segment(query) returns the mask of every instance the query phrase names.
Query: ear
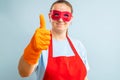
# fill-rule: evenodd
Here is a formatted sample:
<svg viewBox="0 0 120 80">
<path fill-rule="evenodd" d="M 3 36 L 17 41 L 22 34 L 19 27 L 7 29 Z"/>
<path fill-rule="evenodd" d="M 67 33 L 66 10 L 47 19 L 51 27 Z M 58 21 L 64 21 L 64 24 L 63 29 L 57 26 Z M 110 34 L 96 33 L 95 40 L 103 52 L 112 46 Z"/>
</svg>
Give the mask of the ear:
<svg viewBox="0 0 120 80">
<path fill-rule="evenodd" d="M 49 20 L 51 23 L 51 14 L 50 13 L 48 14 Z"/>
<path fill-rule="evenodd" d="M 50 20 L 50 13 L 48 13 L 48 16 Z"/>
<path fill-rule="evenodd" d="M 70 22 L 71 23 L 73 19 L 73 17 L 72 15 Z"/>
<path fill-rule="evenodd" d="M 71 20 L 72 22 L 73 17 L 72 15 Z"/>
</svg>

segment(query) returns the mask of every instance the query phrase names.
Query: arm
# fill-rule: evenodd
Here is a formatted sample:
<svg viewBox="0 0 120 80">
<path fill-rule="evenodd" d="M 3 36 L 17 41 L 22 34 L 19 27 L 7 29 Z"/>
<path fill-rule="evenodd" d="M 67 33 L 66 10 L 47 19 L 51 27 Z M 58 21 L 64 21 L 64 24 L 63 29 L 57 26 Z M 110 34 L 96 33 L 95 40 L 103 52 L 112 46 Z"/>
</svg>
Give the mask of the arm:
<svg viewBox="0 0 120 80">
<path fill-rule="evenodd" d="M 30 76 L 35 69 L 37 65 L 38 64 L 31 65 L 26 62 L 23 57 L 24 56 L 21 56 L 18 66 L 18 70 L 21 77 L 26 77 Z"/>
<path fill-rule="evenodd" d="M 46 27 L 44 17 L 42 14 L 40 17 L 40 28 L 37 29 L 34 34 L 30 42 L 24 50 L 24 54 L 23 55 L 20 59 L 18 66 L 18 70 L 20 75 L 22 76 L 20 77 L 27 77 L 32 74 L 32 73 L 35 69 L 38 63 L 40 55 L 42 52 L 42 50 L 46 50 L 48 47 L 50 43 L 50 31 L 46 29 Z"/>
</svg>

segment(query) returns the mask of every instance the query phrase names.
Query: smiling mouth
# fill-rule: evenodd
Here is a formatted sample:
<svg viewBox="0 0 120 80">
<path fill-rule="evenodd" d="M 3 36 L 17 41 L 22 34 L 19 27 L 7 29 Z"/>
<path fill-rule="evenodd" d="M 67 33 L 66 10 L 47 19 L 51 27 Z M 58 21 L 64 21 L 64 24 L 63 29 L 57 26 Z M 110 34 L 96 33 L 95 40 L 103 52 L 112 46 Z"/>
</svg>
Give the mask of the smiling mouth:
<svg viewBox="0 0 120 80">
<path fill-rule="evenodd" d="M 62 23 L 57 23 L 57 25 L 65 25 Z"/>
<path fill-rule="evenodd" d="M 63 24 L 56 24 L 59 25 L 65 25 Z"/>
<path fill-rule="evenodd" d="M 62 27 L 64 24 L 57 24 L 58 27 Z"/>
</svg>

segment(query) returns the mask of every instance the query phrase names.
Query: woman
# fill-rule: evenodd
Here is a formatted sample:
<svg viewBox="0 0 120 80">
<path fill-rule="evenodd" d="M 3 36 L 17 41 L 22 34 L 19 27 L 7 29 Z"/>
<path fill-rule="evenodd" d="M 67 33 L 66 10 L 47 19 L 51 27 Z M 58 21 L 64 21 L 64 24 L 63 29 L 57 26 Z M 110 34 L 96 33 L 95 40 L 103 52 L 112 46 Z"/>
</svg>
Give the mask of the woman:
<svg viewBox="0 0 120 80">
<path fill-rule="evenodd" d="M 49 17 L 52 27 L 50 31 L 45 28 L 46 27 L 45 22 L 43 15 L 40 16 L 40 26 L 35 32 L 30 42 L 26 48 L 25 47 L 24 53 L 20 60 L 18 67 L 19 72 L 22 77 L 26 77 L 32 74 L 33 71 L 36 71 L 37 76 L 37 80 L 86 80 L 87 78 L 86 79 L 87 74 L 88 66 L 86 55 L 86 52 L 83 46 L 80 41 L 70 38 L 69 37 L 67 33 L 68 32 L 68 28 L 72 20 L 73 16 L 72 17 L 73 9 L 71 5 L 68 1 L 64 0 L 59 0 L 55 2 L 54 2 L 51 7 L 50 10 Z"/>
</svg>

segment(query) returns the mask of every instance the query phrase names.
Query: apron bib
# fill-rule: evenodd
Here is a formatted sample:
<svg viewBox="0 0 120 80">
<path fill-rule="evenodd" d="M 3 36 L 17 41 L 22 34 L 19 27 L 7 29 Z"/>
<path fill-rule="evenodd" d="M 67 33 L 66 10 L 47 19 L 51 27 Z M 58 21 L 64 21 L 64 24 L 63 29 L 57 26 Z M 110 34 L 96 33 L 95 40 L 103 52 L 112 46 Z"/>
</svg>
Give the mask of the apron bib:
<svg viewBox="0 0 120 80">
<path fill-rule="evenodd" d="M 45 74 L 44 75 L 43 80 L 84 80 L 86 76 L 86 68 L 82 60 L 78 54 L 71 41 L 68 36 L 67 38 L 72 50 L 74 51 L 72 52 L 76 55 L 74 56 L 65 56 L 53 57 L 52 44 L 52 36 L 51 38 L 50 45 L 48 51 L 48 62 L 46 68 Z"/>
</svg>

